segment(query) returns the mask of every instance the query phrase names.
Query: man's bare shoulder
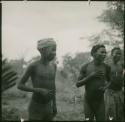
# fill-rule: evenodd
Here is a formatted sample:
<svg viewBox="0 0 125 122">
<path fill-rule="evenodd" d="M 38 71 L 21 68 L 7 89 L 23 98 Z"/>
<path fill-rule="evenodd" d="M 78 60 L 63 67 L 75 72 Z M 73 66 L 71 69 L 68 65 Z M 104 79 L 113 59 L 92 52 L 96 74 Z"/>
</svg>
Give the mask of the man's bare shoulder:
<svg viewBox="0 0 125 122">
<path fill-rule="evenodd" d="M 124 64 L 121 60 L 120 62 L 119 60 L 118 65 L 123 66 L 124 66 Z"/>
<path fill-rule="evenodd" d="M 38 65 L 39 61 L 38 60 L 31 63 L 28 65 L 28 69 L 33 69 Z"/>
<path fill-rule="evenodd" d="M 91 65 L 89 64 L 92 64 L 92 62 L 87 62 L 89 63 L 83 63 L 81 66 L 81 71 L 86 71 L 87 67 Z"/>
<path fill-rule="evenodd" d="M 83 63 L 81 66 L 81 68 L 87 67 L 89 65 L 93 63 L 91 62 L 86 62 L 88 63 Z"/>
<path fill-rule="evenodd" d="M 109 68 L 110 66 L 110 62 L 109 64 L 105 63 L 103 63 L 105 66 Z"/>
<path fill-rule="evenodd" d="M 111 65 L 106 63 L 103 63 L 105 68 L 106 68 L 106 70 L 108 73 L 111 69 Z"/>
<path fill-rule="evenodd" d="M 57 63 L 55 61 L 51 61 L 53 62 L 50 62 L 51 66 L 55 66 L 53 67 L 57 68 Z"/>
</svg>

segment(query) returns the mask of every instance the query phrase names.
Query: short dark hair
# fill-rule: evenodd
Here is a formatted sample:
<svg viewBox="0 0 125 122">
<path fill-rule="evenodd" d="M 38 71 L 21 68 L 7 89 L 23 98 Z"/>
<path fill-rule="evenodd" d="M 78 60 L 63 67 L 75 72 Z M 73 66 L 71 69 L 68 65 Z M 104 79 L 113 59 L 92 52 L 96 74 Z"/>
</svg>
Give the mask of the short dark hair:
<svg viewBox="0 0 125 122">
<path fill-rule="evenodd" d="M 94 52 L 95 54 L 99 48 L 105 48 L 105 46 L 101 44 L 96 44 L 98 45 L 94 45 L 91 50 L 91 54 L 93 57 Z"/>
<path fill-rule="evenodd" d="M 117 50 L 121 51 L 120 47 L 114 47 L 111 51 L 111 56 L 115 50 Z"/>
</svg>

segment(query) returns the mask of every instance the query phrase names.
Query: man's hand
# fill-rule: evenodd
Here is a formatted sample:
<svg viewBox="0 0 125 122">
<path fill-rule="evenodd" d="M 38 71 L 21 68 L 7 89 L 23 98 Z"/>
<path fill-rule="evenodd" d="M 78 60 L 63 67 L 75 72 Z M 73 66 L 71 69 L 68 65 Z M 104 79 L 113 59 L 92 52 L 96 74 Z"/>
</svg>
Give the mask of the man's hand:
<svg viewBox="0 0 125 122">
<path fill-rule="evenodd" d="M 99 88 L 100 90 L 104 91 L 109 88 L 109 87 L 111 84 L 111 82 L 107 82 L 106 80 L 107 83 L 103 86 Z"/>
<path fill-rule="evenodd" d="M 124 87 L 122 87 L 122 92 L 124 95 Z"/>
<path fill-rule="evenodd" d="M 103 91 L 104 93 L 107 87 L 105 86 L 101 87 L 100 86 L 99 90 Z"/>
<path fill-rule="evenodd" d="M 104 72 L 100 70 L 96 71 L 95 71 L 90 74 L 90 77 L 95 77 L 100 78 L 104 77 Z"/>
<path fill-rule="evenodd" d="M 57 113 L 57 109 L 55 105 L 54 105 L 53 110 L 53 114 L 55 117 Z"/>
<path fill-rule="evenodd" d="M 39 93 L 43 95 L 44 96 L 48 96 L 46 95 L 52 94 L 52 90 L 50 90 L 42 88 L 35 88 L 34 92 L 35 91 L 37 93 Z"/>
<path fill-rule="evenodd" d="M 96 71 L 95 71 L 91 73 L 91 74 L 87 76 L 83 79 L 79 81 L 76 83 L 76 87 L 79 87 L 85 84 L 87 84 L 85 83 L 91 79 L 91 78 L 95 77 L 99 78 L 103 78 L 104 76 L 104 72 L 100 70 Z"/>
</svg>

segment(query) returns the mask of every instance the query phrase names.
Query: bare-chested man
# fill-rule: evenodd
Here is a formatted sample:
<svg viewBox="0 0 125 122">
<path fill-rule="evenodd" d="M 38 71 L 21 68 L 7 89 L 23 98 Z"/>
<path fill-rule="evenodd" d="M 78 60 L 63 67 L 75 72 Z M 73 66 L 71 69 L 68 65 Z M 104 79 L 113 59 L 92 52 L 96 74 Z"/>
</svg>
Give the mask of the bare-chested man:
<svg viewBox="0 0 125 122">
<path fill-rule="evenodd" d="M 109 86 L 105 93 L 106 109 L 106 120 L 108 120 L 112 119 L 114 121 L 124 121 L 124 95 L 123 91 L 122 91 L 124 87 L 123 85 L 124 83 L 123 84 L 124 79 L 123 72 L 123 65 L 120 60 L 121 58 L 121 49 L 118 47 L 116 47 L 112 49 L 111 54 L 111 58 L 112 58 L 110 63 L 109 64 L 111 68 L 111 81 Z"/>
<path fill-rule="evenodd" d="M 19 89 L 22 90 L 33 93 L 31 101 L 29 107 L 29 120 L 52 120 L 54 116 L 55 116 L 57 112 L 56 103 L 56 91 L 55 82 L 56 68 L 56 64 L 52 62 L 56 55 L 56 44 L 53 38 L 47 38 L 38 41 L 37 48 L 41 55 L 41 59 L 29 65 L 18 86 Z M 28 81 L 29 77 L 31 77 L 33 87 L 26 86 L 26 82 Z"/>
<path fill-rule="evenodd" d="M 110 77 L 110 67 L 104 63 L 104 60 L 106 56 L 106 50 L 104 45 L 94 45 L 91 51 L 92 58 L 93 56 L 93 61 L 92 61 L 88 63 L 83 66 L 82 67 L 80 71 L 80 76 L 79 74 L 78 82 L 76 84 L 77 87 L 82 87 L 80 86 L 85 85 L 85 89 L 84 104 L 85 119 L 88 120 L 93 121 L 95 116 L 96 121 L 104 121 L 105 119 L 105 113 L 104 96 L 104 92 L 106 85 L 106 81 L 109 81 Z"/>
</svg>

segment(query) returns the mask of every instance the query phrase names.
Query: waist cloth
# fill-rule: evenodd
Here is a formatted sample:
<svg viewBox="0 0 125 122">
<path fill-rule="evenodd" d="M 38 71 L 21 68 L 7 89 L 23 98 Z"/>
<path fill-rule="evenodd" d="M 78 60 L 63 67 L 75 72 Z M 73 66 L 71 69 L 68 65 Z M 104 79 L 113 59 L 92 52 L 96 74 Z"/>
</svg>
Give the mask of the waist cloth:
<svg viewBox="0 0 125 122">
<path fill-rule="evenodd" d="M 42 104 L 44 103 L 39 103 L 35 101 L 34 101 L 32 98 L 28 108 L 29 118 L 29 120 L 52 120 L 54 116 L 53 115 L 53 105 L 54 107 L 53 102 L 52 100 L 47 103 Z"/>
</svg>

